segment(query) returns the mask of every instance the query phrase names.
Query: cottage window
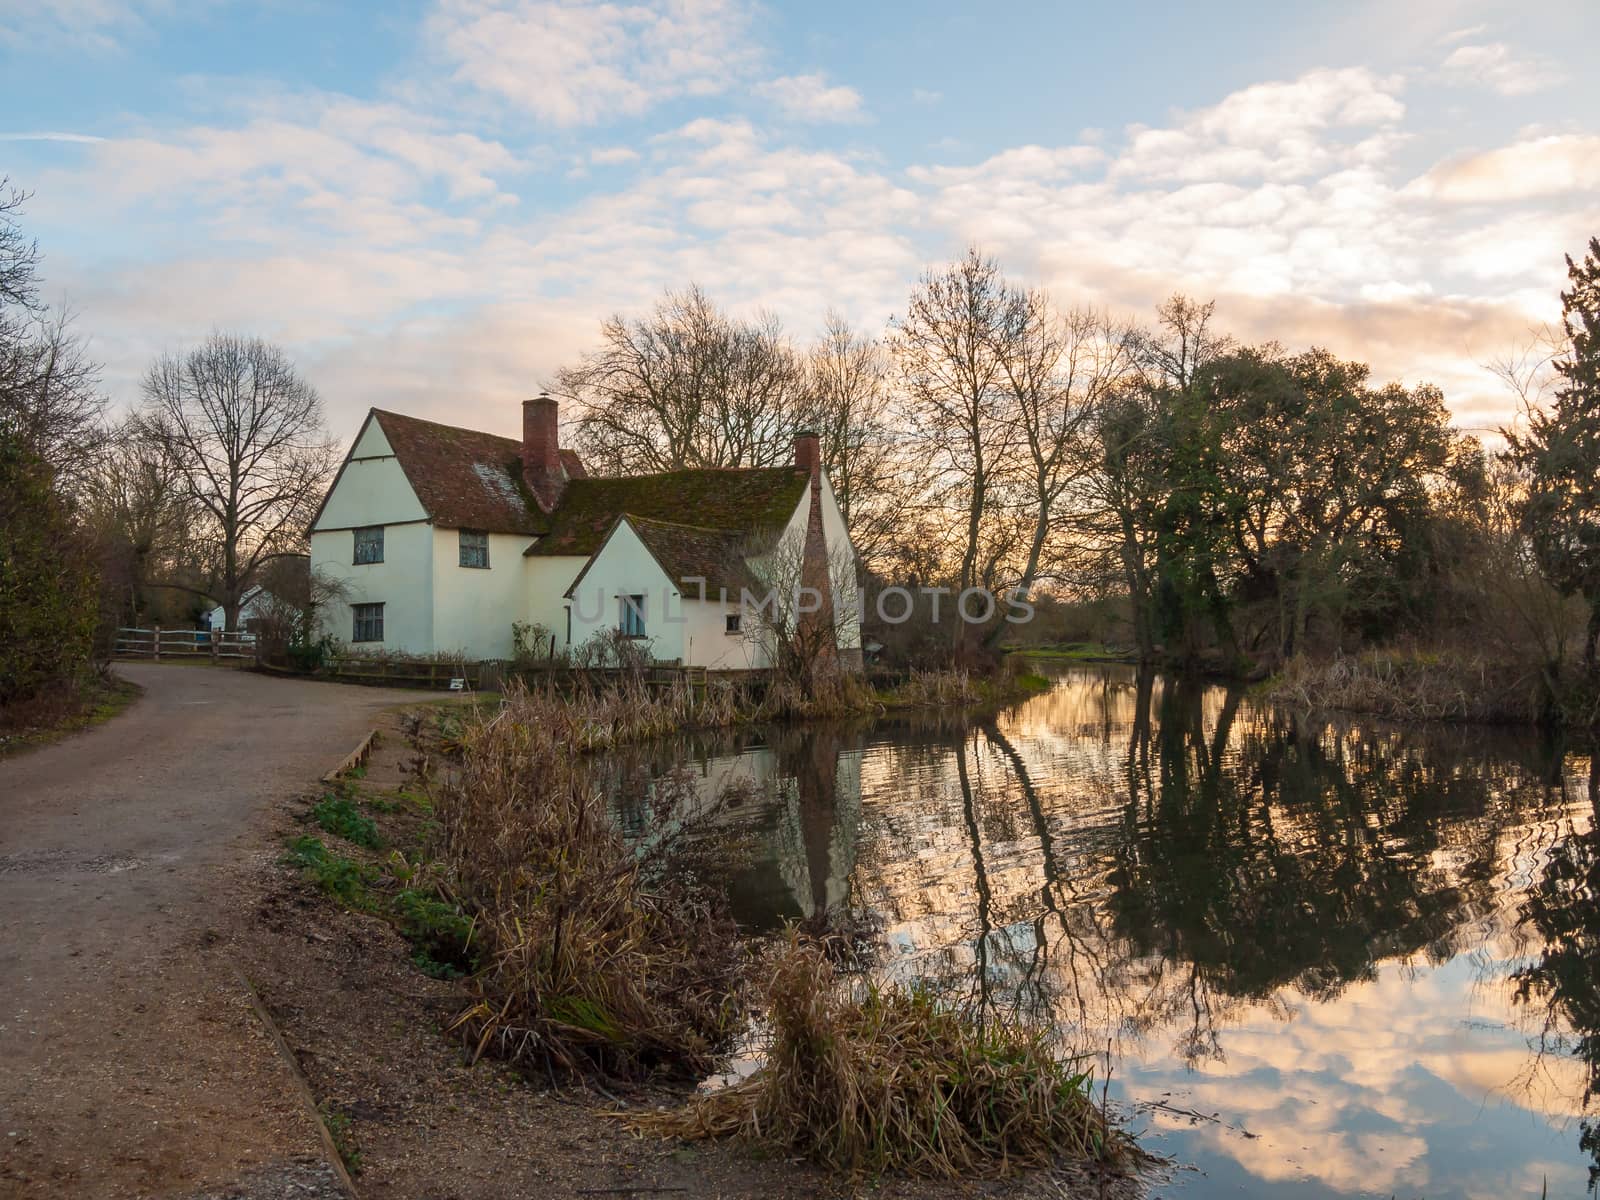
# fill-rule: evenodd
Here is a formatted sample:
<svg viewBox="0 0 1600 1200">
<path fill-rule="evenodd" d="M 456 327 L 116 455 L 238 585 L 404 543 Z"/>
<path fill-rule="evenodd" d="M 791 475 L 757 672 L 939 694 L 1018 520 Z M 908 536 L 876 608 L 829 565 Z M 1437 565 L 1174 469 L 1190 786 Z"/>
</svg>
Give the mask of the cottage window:
<svg viewBox="0 0 1600 1200">
<path fill-rule="evenodd" d="M 382 642 L 384 638 L 384 603 L 365 603 L 352 605 L 353 625 L 352 642 Z"/>
<path fill-rule="evenodd" d="M 354 551 L 353 562 L 357 565 L 384 563 L 384 526 L 374 526 L 354 529 Z"/>
<path fill-rule="evenodd" d="M 646 636 L 645 619 L 645 595 L 627 595 L 619 597 L 620 605 L 619 631 L 623 636 L 633 638 L 642 638 Z"/>
<path fill-rule="evenodd" d="M 725 632 L 728 634 L 737 634 L 741 632 L 742 624 L 742 614 L 738 613 L 730 613 L 726 615 L 726 623 Z"/>
<path fill-rule="evenodd" d="M 462 529 L 459 534 L 459 566 L 464 567 L 488 569 L 490 565 L 487 533 L 470 531 Z"/>
</svg>

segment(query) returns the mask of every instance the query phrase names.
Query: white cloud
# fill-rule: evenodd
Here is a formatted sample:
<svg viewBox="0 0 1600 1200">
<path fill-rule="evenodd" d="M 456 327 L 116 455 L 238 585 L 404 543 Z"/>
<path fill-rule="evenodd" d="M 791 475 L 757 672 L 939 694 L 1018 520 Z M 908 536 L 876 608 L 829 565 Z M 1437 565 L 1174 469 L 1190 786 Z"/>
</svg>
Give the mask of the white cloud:
<svg viewBox="0 0 1600 1200">
<path fill-rule="evenodd" d="M 1569 133 L 1440 164 L 1411 183 L 1398 153 L 1408 132 L 1396 82 L 1360 71 L 1327 71 L 1244 89 L 1159 128 L 1137 127 L 1084 144 L 1011 146 L 968 166 L 928 162 L 898 172 L 869 156 L 797 146 L 778 128 L 704 111 L 635 147 L 606 140 L 562 155 L 523 151 L 406 107 L 325 95 L 255 103 L 238 126 L 208 124 L 97 143 L 36 182 L 58 223 L 123 230 L 157 262 L 75 264 L 52 242 L 52 281 L 68 285 L 116 380 L 133 378 L 153 347 L 202 334 L 216 322 L 263 331 L 337 373 L 329 404 L 352 411 L 404 391 L 422 412 L 454 368 L 421 370 L 401 389 L 393 363 L 473 364 L 471 388 L 451 390 L 463 423 L 499 409 L 494 389 L 540 377 L 581 350 L 604 314 L 646 307 L 662 287 L 698 280 L 732 308 L 774 310 L 803 337 L 831 304 L 874 330 L 901 307 L 918 270 L 976 240 L 1017 275 L 1051 288 L 1063 303 L 1090 302 L 1140 316 L 1175 288 L 1218 299 L 1220 319 L 1240 338 L 1323 345 L 1372 362 L 1376 377 L 1438 381 L 1466 424 L 1496 424 L 1507 404 L 1476 366 L 1548 313 L 1561 281 L 1555 243 L 1598 213 L 1600 137 Z M 591 172 L 581 195 L 556 202 L 527 182 L 536 166 Z M 1496 205 L 1488 215 L 1459 201 Z"/>
<path fill-rule="evenodd" d="M 1579 192 L 1591 192 L 1600 187 L 1600 135 L 1551 135 L 1516 143 L 1498 149 L 1448 160 L 1435 166 L 1410 184 L 1406 190 L 1414 195 L 1450 201 L 1474 203 L 1500 203 Z"/>
<path fill-rule="evenodd" d="M 560 126 L 588 125 L 622 116 L 635 116 L 668 99 L 685 96 L 709 96 L 723 91 L 755 64 L 757 55 L 746 36 L 750 18 L 742 0 L 652 0 L 636 3 L 584 3 L 573 0 L 442 0 L 428 22 L 428 33 L 458 83 L 509 101 L 547 123 Z"/>
<path fill-rule="evenodd" d="M 930 106 L 938 104 L 943 98 L 943 93 L 937 90 L 915 88 L 912 92 L 912 98 L 915 103 Z"/>
<path fill-rule="evenodd" d="M 1383 147 L 1384 132 L 1397 126 L 1406 111 L 1398 96 L 1400 80 L 1380 77 L 1362 67 L 1337 70 L 1315 70 L 1295 80 L 1257 84 L 1235 92 L 1211 108 L 1181 115 L 1175 127 L 1156 129 L 1138 126 L 1131 128 L 1131 146 L 1116 166 L 1119 175 L 1156 180 L 1198 180 L 1256 177 L 1281 180 L 1307 177 Z M 1351 136 L 1362 136 L 1352 145 Z"/>
<path fill-rule="evenodd" d="M 178 0 L 0 0 L 0 44 L 32 49 L 54 43 L 62 43 L 99 53 L 117 51 L 130 36 L 144 31 L 149 18 L 170 13 L 178 7 Z"/>
<path fill-rule="evenodd" d="M 822 73 L 782 77 L 763 83 L 756 88 L 757 93 L 773 101 L 788 117 L 816 122 L 854 122 L 863 118 L 861 97 L 854 89 L 843 85 L 829 86 Z"/>
<path fill-rule="evenodd" d="M 1449 54 L 1440 68 L 1440 76 L 1446 82 L 1458 85 L 1484 86 L 1507 96 L 1527 94 L 1559 85 L 1565 81 L 1563 73 L 1550 61 L 1532 56 L 1519 56 L 1505 43 L 1461 44 Z"/>
<path fill-rule="evenodd" d="M 54 131 L 0 133 L 0 141 L 17 142 L 34 141 L 91 144 L 106 140 L 100 136 Z"/>
</svg>

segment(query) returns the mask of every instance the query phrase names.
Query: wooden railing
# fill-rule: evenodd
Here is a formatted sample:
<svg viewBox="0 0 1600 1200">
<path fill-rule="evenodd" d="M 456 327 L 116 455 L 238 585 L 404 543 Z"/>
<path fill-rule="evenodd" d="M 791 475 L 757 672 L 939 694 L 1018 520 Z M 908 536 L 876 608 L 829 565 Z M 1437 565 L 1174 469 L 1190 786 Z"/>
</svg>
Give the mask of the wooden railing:
<svg viewBox="0 0 1600 1200">
<path fill-rule="evenodd" d="M 117 629 L 115 652 L 117 657 L 150 659 L 158 661 L 164 658 L 189 660 L 208 659 L 212 661 L 253 662 L 256 657 L 256 640 L 253 635 L 236 631 L 224 632 L 190 629 L 165 629 L 155 626 L 149 629 L 125 627 Z"/>
</svg>

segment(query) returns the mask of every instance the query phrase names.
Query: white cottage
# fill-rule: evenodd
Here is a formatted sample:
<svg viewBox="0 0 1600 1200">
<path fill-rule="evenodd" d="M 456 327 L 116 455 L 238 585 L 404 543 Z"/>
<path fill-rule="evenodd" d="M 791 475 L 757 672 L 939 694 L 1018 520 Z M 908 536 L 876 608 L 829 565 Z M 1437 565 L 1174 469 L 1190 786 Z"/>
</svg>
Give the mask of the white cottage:
<svg viewBox="0 0 1600 1200">
<path fill-rule="evenodd" d="M 515 440 L 372 409 L 310 528 L 312 570 L 342 584 L 343 599 L 324 608 L 323 631 L 358 648 L 414 653 L 450 652 L 472 660 L 510 657 L 515 623 L 540 626 L 554 634 L 558 648 L 575 647 L 610 629 L 643 641 L 655 660 L 726 671 L 769 666 L 772 641 L 764 626 L 810 608 L 828 625 L 842 666 L 861 663 L 855 555 L 812 433 L 796 434 L 793 465 L 756 469 L 694 469 L 619 478 L 591 478 L 576 454 L 559 446 L 557 401 L 543 396 L 523 403 L 523 439 Z M 796 606 L 790 599 L 797 584 L 812 590 Z M 769 588 L 780 592 L 780 602 L 762 605 Z"/>
</svg>

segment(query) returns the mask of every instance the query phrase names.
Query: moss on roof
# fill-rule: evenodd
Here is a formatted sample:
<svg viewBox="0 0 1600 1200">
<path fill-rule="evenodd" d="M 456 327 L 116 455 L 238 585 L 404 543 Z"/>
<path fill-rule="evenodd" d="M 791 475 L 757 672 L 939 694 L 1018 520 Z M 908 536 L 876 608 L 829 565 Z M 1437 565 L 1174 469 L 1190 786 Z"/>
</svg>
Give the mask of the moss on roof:
<svg viewBox="0 0 1600 1200">
<path fill-rule="evenodd" d="M 684 590 L 685 595 L 699 598 L 702 583 L 705 598 L 715 599 L 721 591 L 737 601 L 742 588 L 758 592 L 761 586 L 748 567 L 747 556 L 760 549 L 752 535 L 651 520 L 628 514 L 627 520 L 672 582 Z"/>
<path fill-rule="evenodd" d="M 431 520 L 440 527 L 511 533 L 537 534 L 544 518 L 522 479 L 520 441 L 376 409 L 372 412 L 413 489 Z M 562 463 L 570 476 L 581 476 L 584 467 L 572 451 L 562 450 Z"/>
<path fill-rule="evenodd" d="M 619 515 L 753 538 L 781 530 L 792 516 L 807 486 L 808 473 L 790 466 L 755 469 L 693 469 L 630 477 L 575 479 L 569 482 L 557 510 L 547 518 L 540 514 L 543 535 L 526 553 L 531 556 L 589 556 L 599 548 Z"/>
</svg>

